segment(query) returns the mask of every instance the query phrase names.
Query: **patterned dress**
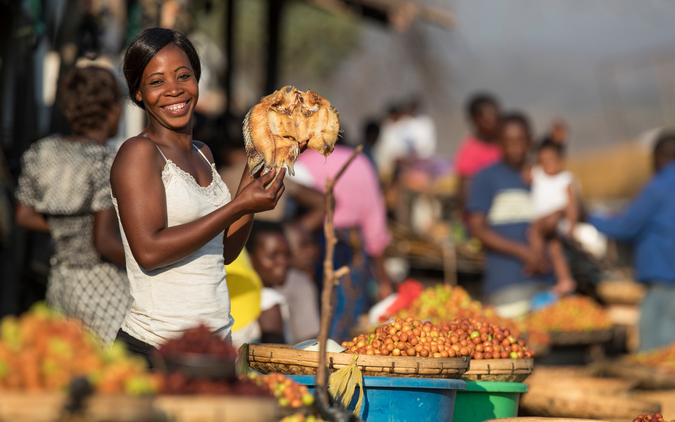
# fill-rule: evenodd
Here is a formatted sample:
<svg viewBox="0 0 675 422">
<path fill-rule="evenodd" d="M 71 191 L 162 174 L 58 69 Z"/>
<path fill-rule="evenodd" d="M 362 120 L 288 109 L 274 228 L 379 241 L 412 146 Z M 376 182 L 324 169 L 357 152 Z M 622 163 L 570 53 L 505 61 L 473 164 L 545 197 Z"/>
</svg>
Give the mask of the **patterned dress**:
<svg viewBox="0 0 675 422">
<path fill-rule="evenodd" d="M 95 142 L 70 141 L 56 135 L 35 142 L 22 158 L 22 171 L 18 181 L 17 200 L 24 205 L 32 207 L 46 217 L 55 247 L 55 252 L 51 259 L 51 268 L 47 289 L 47 303 L 69 315 L 81 319 L 106 345 L 113 341 L 131 305 L 128 280 L 124 271 L 115 265 L 104 261 L 95 249 L 93 241 L 94 212 L 113 209 L 109 179 L 109 173 L 116 152 Z"/>
</svg>

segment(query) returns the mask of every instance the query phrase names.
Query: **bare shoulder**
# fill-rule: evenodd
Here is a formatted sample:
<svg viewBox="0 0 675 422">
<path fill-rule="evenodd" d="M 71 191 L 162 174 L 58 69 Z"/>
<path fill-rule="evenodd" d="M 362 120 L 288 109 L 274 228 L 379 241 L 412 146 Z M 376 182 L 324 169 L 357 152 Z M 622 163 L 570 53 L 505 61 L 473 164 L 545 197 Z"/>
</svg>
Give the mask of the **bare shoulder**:
<svg viewBox="0 0 675 422">
<path fill-rule="evenodd" d="M 120 147 L 117 153 L 113 167 L 125 167 L 142 163 L 146 165 L 156 162 L 160 156 L 160 152 L 154 143 L 147 138 L 140 136 L 135 136 L 125 141 Z"/>
<path fill-rule="evenodd" d="M 112 166 L 110 174 L 111 178 L 111 182 L 114 190 L 117 183 L 124 183 L 123 180 L 132 179 L 138 182 L 138 178 L 147 180 L 151 176 L 155 174 L 161 174 L 163 160 L 159 150 L 152 141 L 147 138 L 140 136 L 136 136 L 127 140 L 120 146 Z"/>
<path fill-rule="evenodd" d="M 212 152 L 208 146 L 204 143 L 200 141 L 193 140 L 194 145 L 208 158 L 211 163 L 215 162 L 214 161 L 214 158 Z"/>
</svg>

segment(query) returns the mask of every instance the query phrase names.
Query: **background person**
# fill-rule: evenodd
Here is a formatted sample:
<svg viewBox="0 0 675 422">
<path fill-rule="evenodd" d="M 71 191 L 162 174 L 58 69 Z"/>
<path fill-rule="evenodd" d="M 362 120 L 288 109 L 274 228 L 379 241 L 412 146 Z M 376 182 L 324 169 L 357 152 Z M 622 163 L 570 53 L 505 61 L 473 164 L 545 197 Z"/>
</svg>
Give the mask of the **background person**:
<svg viewBox="0 0 675 422">
<path fill-rule="evenodd" d="M 32 230 L 49 232 L 55 245 L 55 252 L 52 256 L 46 298 L 49 305 L 59 309 L 67 315 L 79 318 L 107 344 L 112 342 L 130 306 L 129 283 L 123 269 L 125 258 L 110 193 L 109 173 L 116 152 L 105 147 L 106 140 L 116 135 L 121 112 L 119 87 L 113 74 L 108 70 L 96 66 L 72 70 L 61 79 L 61 108 L 74 132 L 72 136 L 52 135 L 37 142 L 23 155 L 21 174 L 18 180 L 16 218 L 17 224 Z"/>
<path fill-rule="evenodd" d="M 263 343 L 288 343 L 295 344 L 318 336 L 319 328 L 319 315 L 316 284 L 307 275 L 291 266 L 292 258 L 291 249 L 284 233 L 282 226 L 276 223 L 261 221 L 255 221 L 246 247 L 249 252 L 253 267 L 259 275 L 264 287 L 261 294 L 261 313 L 259 320 L 262 334 L 261 339 Z"/>
<path fill-rule="evenodd" d="M 500 126 L 499 133 L 502 150 L 502 160 L 478 173 L 472 181 L 467 207 L 470 228 L 473 235 L 480 240 L 487 250 L 483 283 L 483 295 L 486 302 L 496 306 L 498 311 L 505 317 L 515 317 L 523 315 L 529 310 L 529 301 L 536 294 L 546 290 L 553 285 L 552 278 L 542 275 L 546 269 L 545 261 L 538 251 L 529 244 L 527 235 L 534 217 L 530 187 L 522 175 L 526 169 L 526 161 L 531 142 L 531 132 L 529 123 L 525 116 L 518 114 L 503 116 Z"/>
<path fill-rule="evenodd" d="M 655 175 L 647 184 L 639 195 L 623 213 L 613 217 L 592 216 L 589 221 L 599 231 L 618 240 L 633 242 L 634 264 L 638 280 L 647 285 L 647 292 L 642 302 L 639 324 L 639 350 L 644 351 L 667 345 L 675 341 L 675 258 L 675 181 L 675 133 L 669 132 L 661 135 L 656 142 L 653 153 L 653 159 Z"/>
<path fill-rule="evenodd" d="M 498 100 L 489 94 L 476 94 L 467 101 L 467 112 L 472 128 L 472 133 L 466 136 L 462 142 L 456 156 L 455 161 L 456 172 L 459 177 L 458 199 L 460 210 L 465 211 L 472 178 L 480 171 L 500 161 L 502 152 L 498 138 L 498 134 L 500 115 L 500 106 Z"/>
<path fill-rule="evenodd" d="M 345 171 L 334 187 L 335 205 L 334 224 L 338 242 L 335 247 L 335 269 L 348 265 L 351 270 L 349 281 L 345 276 L 336 290 L 336 302 L 331 328 L 331 338 L 340 342 L 348 338 L 350 328 L 356 324 L 359 316 L 365 313 L 369 306 L 366 287 L 373 274 L 378 283 L 378 295 L 380 299 L 387 297 L 393 292 L 392 283 L 384 269 L 384 252 L 392 237 L 387 227 L 386 211 L 376 172 L 369 159 L 364 154 L 359 154 Z M 311 187 L 324 193 L 327 177 L 333 178 L 352 155 L 353 149 L 343 145 L 336 145 L 332 154 L 327 159 L 316 151 L 308 151 L 300 156 L 296 164 L 296 173 L 306 173 L 305 180 L 311 180 Z M 318 265 L 317 281 L 322 282 L 322 266 Z M 323 259 L 324 253 L 323 248 L 318 256 Z"/>
</svg>

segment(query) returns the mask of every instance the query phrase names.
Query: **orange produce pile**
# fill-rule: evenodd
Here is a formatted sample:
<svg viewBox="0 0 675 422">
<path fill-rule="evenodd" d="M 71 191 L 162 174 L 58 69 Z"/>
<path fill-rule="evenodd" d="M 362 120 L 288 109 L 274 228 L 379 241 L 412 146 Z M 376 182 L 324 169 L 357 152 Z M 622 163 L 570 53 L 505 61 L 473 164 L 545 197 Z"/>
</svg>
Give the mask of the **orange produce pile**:
<svg viewBox="0 0 675 422">
<path fill-rule="evenodd" d="M 661 413 L 656 413 L 654 414 L 640 415 L 633 420 L 633 422 L 667 422 Z M 670 422 L 675 422 L 675 420 L 671 420 Z"/>
<path fill-rule="evenodd" d="M 123 345 L 117 344 L 105 351 L 100 349 L 96 338 L 86 330 L 78 320 L 71 318 L 65 318 L 41 304 L 37 304 L 19 318 L 12 316 L 4 317 L 0 323 L 0 390 L 49 391 L 64 391 L 74 377 L 87 377 L 98 393 L 108 393 L 147 394 L 156 392 L 159 387 L 159 378 L 147 372 L 143 360 L 129 355 Z"/>
<path fill-rule="evenodd" d="M 515 337 L 524 337 L 527 330 L 528 343 L 545 345 L 551 342 L 548 334 L 535 326 L 528 326 L 523 323 L 500 317 L 492 306 L 484 305 L 480 302 L 472 299 L 465 289 L 459 286 L 452 286 L 439 284 L 434 287 L 424 289 L 420 295 L 415 299 L 409 307 L 395 314 L 393 318 L 415 315 L 419 320 L 432 320 L 440 325 L 447 325 L 457 318 L 475 318 L 488 321 L 509 329 Z"/>
<path fill-rule="evenodd" d="M 612 328 L 612 323 L 604 309 L 597 303 L 590 298 L 578 295 L 561 298 L 556 304 L 531 314 L 527 318 L 527 327 L 536 327 L 540 329 L 551 333 L 566 332 L 588 332 L 606 330 Z"/>
<path fill-rule="evenodd" d="M 266 375 L 259 375 L 252 372 L 249 376 L 256 384 L 267 389 L 279 400 L 279 404 L 283 407 L 287 407 L 296 408 L 304 406 L 311 406 L 314 402 L 314 396 L 308 391 L 308 387 L 300 384 L 290 379 L 279 373 L 273 373 Z"/>
<path fill-rule="evenodd" d="M 470 356 L 474 359 L 532 358 L 535 353 L 521 340 L 514 336 L 508 328 L 475 318 L 458 318 L 445 325 L 433 325 L 430 321 L 423 322 L 412 317 L 403 318 L 399 317 L 394 322 L 381 325 L 372 333 L 359 335 L 350 342 L 341 343 L 346 350 L 345 353 L 388 356 L 413 356 L 443 358 L 462 356 Z"/>
<path fill-rule="evenodd" d="M 670 345 L 653 350 L 639 353 L 628 357 L 629 362 L 636 363 L 675 373 L 675 343 Z"/>
</svg>

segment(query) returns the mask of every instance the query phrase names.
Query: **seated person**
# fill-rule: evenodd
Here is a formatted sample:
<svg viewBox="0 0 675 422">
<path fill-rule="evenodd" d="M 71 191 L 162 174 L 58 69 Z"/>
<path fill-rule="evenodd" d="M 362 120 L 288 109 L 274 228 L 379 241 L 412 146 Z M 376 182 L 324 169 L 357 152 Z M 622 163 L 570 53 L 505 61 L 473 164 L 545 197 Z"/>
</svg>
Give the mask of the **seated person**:
<svg viewBox="0 0 675 422">
<path fill-rule="evenodd" d="M 530 187 L 523 176 L 526 169 L 526 161 L 531 142 L 531 133 L 529 123 L 525 117 L 519 114 L 504 116 L 500 123 L 499 136 L 503 159 L 479 172 L 474 178 L 471 185 L 467 207 L 470 228 L 474 236 L 479 239 L 487 250 L 483 286 L 484 300 L 488 303 L 494 305 L 502 316 L 512 318 L 521 316 L 528 312 L 530 300 L 534 295 L 550 288 L 553 284 L 553 280 L 546 272 L 546 264 L 543 256 L 529 244 L 527 235 L 534 217 Z"/>
<path fill-rule="evenodd" d="M 309 339 L 317 337 L 319 330 L 319 316 L 315 283 L 305 274 L 291 267 L 291 251 L 280 224 L 255 220 L 246 246 L 254 269 L 259 275 L 263 284 L 261 295 L 261 313 L 258 319 L 261 331 L 261 342 L 266 343 L 289 343 L 294 344 Z"/>
</svg>

